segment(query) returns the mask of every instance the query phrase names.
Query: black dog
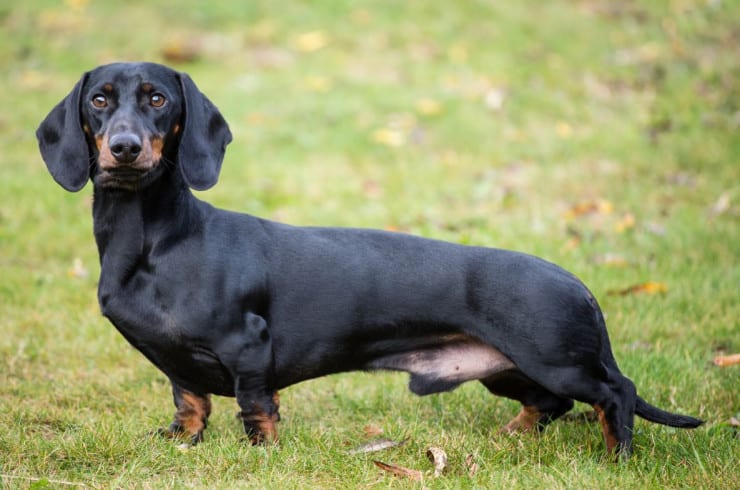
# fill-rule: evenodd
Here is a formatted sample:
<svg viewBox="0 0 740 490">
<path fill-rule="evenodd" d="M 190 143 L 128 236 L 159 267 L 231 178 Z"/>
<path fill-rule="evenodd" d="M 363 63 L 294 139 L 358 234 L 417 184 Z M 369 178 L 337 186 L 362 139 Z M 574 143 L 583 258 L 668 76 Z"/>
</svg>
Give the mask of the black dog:
<svg viewBox="0 0 740 490">
<path fill-rule="evenodd" d="M 103 312 L 127 340 L 171 379 L 177 411 L 167 434 L 187 436 L 200 442 L 210 411 L 210 394 L 236 397 L 246 432 L 254 443 L 277 439 L 278 389 L 326 374 L 355 370 L 396 370 L 411 373 L 410 390 L 421 395 L 451 390 L 466 381 L 479 380 L 490 392 L 520 401 L 523 410 L 505 426 L 505 431 L 540 429 L 572 408 L 574 400 L 589 403 L 597 410 L 609 453 L 630 454 L 634 415 L 675 427 L 696 428 L 702 421 L 658 409 L 637 396 L 634 384 L 617 369 L 599 305 L 583 284 L 570 273 L 541 259 L 515 252 L 458 245 L 390 232 L 352 229 L 294 227 L 215 208 L 195 198 L 189 189 L 203 190 L 215 185 L 231 134 L 221 114 L 186 75 L 154 63 L 110 64 L 85 73 L 69 95 L 52 110 L 37 131 L 41 154 L 55 180 L 68 191 L 79 191 L 90 178 L 94 184 L 94 231 L 101 262 L 99 300 Z"/>
</svg>

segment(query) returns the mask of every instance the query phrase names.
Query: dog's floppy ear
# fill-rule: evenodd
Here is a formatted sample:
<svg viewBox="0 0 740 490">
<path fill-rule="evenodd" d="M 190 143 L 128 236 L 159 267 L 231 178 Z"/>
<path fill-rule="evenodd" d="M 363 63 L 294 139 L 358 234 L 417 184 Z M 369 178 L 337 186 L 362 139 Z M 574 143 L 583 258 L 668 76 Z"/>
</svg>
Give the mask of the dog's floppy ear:
<svg viewBox="0 0 740 490">
<path fill-rule="evenodd" d="M 81 93 L 87 77 L 86 73 L 77 83 L 69 94 L 58 104 L 52 109 L 36 131 L 40 152 L 52 177 L 64 188 L 69 191 L 76 192 L 84 187 L 90 176 L 89 172 L 90 156 L 87 142 L 80 120 L 80 101 Z"/>
<path fill-rule="evenodd" d="M 204 190 L 210 188 L 217 182 L 225 151 L 225 147 L 231 142 L 232 136 L 226 121 L 215 106 L 198 89 L 188 74 L 180 73 L 180 80 L 184 102 L 183 107 L 183 125 L 178 152 L 178 163 L 184 179 L 188 186 L 196 190 Z"/>
</svg>

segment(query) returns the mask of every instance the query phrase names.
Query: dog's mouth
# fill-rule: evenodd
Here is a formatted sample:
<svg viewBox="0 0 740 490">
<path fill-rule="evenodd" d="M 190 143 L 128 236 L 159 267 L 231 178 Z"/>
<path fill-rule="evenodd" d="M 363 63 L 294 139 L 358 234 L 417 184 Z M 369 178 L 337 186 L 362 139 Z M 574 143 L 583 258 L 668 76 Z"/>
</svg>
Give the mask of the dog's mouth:
<svg viewBox="0 0 740 490">
<path fill-rule="evenodd" d="M 109 169 L 101 169 L 98 174 L 94 177 L 94 182 L 104 188 L 136 191 L 144 187 L 153 180 L 156 175 L 158 166 L 156 165 L 152 167 L 143 169 L 127 166 L 121 166 Z"/>
</svg>

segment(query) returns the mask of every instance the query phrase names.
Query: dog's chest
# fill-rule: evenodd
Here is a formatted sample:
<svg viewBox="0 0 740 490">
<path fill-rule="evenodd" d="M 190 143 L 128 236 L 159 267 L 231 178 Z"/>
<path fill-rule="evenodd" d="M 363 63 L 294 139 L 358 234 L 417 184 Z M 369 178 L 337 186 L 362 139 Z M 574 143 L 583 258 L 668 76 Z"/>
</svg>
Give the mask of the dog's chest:
<svg viewBox="0 0 740 490">
<path fill-rule="evenodd" d="M 194 391 L 230 395 L 233 391 L 233 378 L 217 354 L 219 326 L 224 322 L 225 311 L 218 312 L 202 306 L 197 297 L 174 297 L 165 287 L 167 277 L 153 280 L 144 273 L 138 273 L 125 282 L 118 282 L 115 288 L 110 289 L 111 282 L 102 270 L 99 292 L 101 309 L 104 314 L 127 340 L 131 344 L 169 377 L 180 385 Z"/>
</svg>

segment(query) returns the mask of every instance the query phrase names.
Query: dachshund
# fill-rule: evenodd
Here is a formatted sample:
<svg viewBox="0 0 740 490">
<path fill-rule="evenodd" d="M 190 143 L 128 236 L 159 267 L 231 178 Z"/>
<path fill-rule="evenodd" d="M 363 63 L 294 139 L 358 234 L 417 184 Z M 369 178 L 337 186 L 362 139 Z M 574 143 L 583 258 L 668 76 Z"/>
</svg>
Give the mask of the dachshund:
<svg viewBox="0 0 740 490">
<path fill-rule="evenodd" d="M 572 408 L 575 400 L 593 405 L 601 425 L 608 454 L 618 460 L 631 454 L 634 414 L 655 423 L 684 428 L 698 427 L 702 420 L 661 410 L 638 396 L 633 382 L 621 373 L 613 356 L 602 312 L 592 294 L 574 275 L 540 258 L 513 251 L 455 244 L 390 231 L 325 227 L 296 227 L 217 208 L 196 198 L 191 191 L 208 189 L 216 184 L 231 132 L 220 112 L 187 75 L 155 63 L 113 63 L 86 72 L 70 92 L 44 119 L 37 131 L 40 152 L 52 177 L 67 191 L 78 191 L 92 179 L 94 233 L 101 265 L 98 295 L 101 311 L 127 340 L 170 379 L 176 408 L 173 423 L 161 433 L 200 442 L 211 411 L 210 395 L 236 397 L 244 430 L 253 444 L 277 441 L 278 390 L 302 381 L 339 372 L 387 370 L 410 373 L 409 390 L 419 395 L 449 391 L 468 381 L 479 380 L 490 393 L 520 401 L 522 411 L 502 429 L 507 432 L 540 430 Z"/>
</svg>

